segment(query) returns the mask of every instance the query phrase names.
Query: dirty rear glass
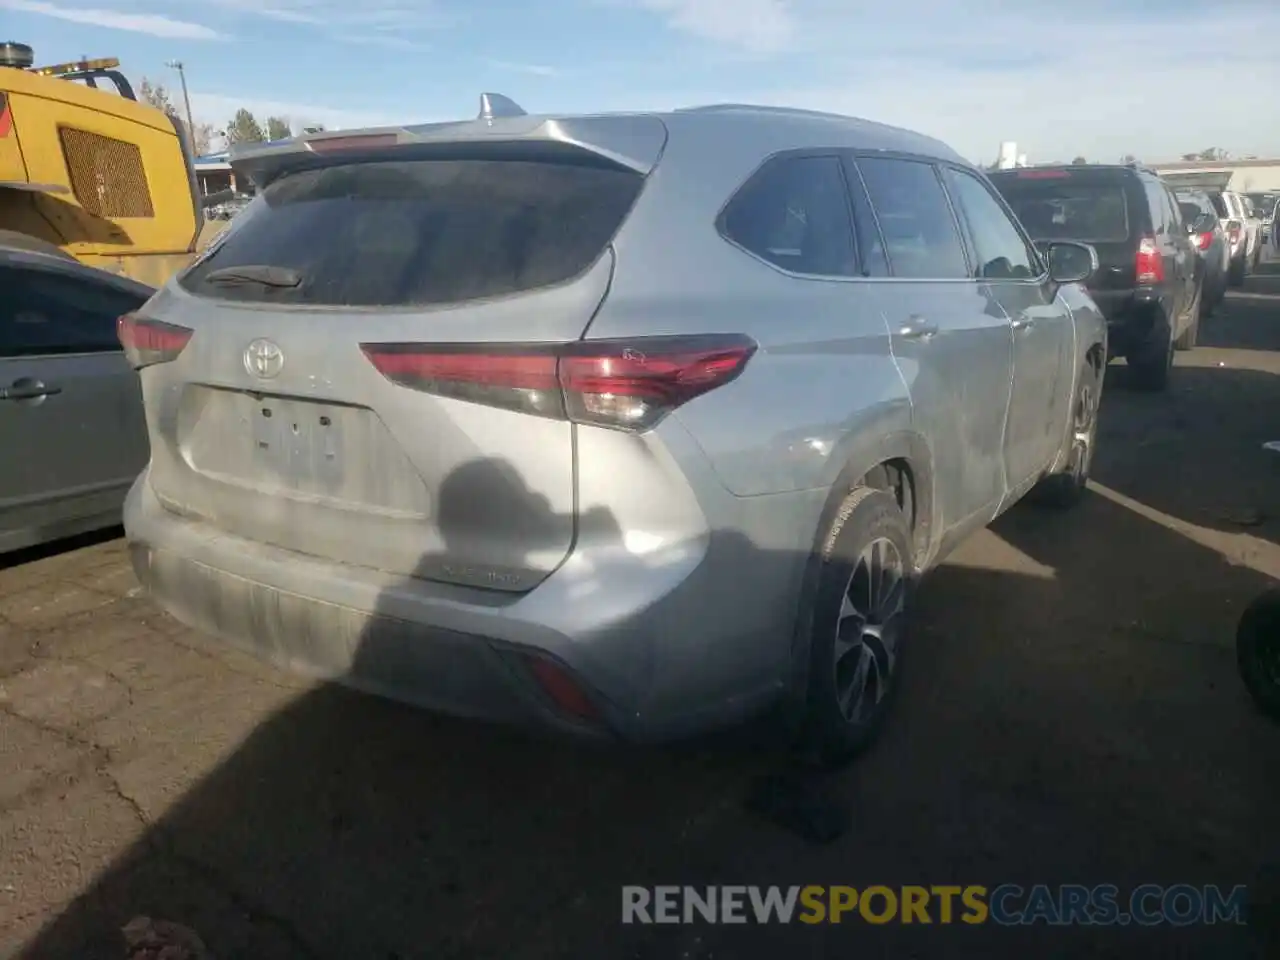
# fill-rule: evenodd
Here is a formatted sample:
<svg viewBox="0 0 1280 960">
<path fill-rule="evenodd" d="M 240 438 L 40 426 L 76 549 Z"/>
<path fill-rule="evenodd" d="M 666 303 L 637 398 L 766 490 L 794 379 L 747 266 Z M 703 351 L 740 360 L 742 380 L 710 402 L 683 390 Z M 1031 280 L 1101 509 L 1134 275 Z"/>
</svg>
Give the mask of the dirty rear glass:
<svg viewBox="0 0 1280 960">
<path fill-rule="evenodd" d="M 1128 240 L 1129 224 L 1125 189 L 1122 183 L 1083 182 L 1070 179 L 1022 179 L 1001 176 L 992 178 L 994 183 L 1034 240 L 1075 240 L 1087 242 L 1118 242 Z"/>
<path fill-rule="evenodd" d="M 596 163 L 469 159 L 417 160 L 351 163 L 291 174 L 272 184 L 238 217 L 230 234 L 179 280 L 183 287 L 200 295 L 243 301 L 322 306 L 429 306 L 500 296 L 548 286 L 571 279 L 589 267 L 611 241 L 641 189 L 643 177 L 632 171 Z M 251 266 L 277 268 L 300 279 L 293 285 L 218 281 L 219 272 Z"/>
</svg>

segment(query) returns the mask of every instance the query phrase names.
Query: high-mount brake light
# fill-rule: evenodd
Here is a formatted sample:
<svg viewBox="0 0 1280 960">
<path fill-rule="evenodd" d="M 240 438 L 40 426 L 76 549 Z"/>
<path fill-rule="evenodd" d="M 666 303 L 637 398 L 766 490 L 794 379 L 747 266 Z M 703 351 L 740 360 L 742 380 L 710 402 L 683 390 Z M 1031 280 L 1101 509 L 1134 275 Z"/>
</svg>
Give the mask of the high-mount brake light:
<svg viewBox="0 0 1280 960">
<path fill-rule="evenodd" d="M 1163 260 L 1158 245 L 1153 237 L 1143 237 L 1140 241 L 1136 257 L 1136 280 L 1138 284 L 1148 285 L 1163 282 L 1165 276 Z"/>
<path fill-rule="evenodd" d="M 1067 171 L 1061 170 L 1048 170 L 1026 169 L 1018 169 L 1016 176 L 1020 179 L 1065 179 L 1070 178 L 1071 174 Z"/>
<path fill-rule="evenodd" d="M 348 136 L 326 137 L 304 141 L 311 152 L 322 153 L 350 150 L 374 149 L 396 145 L 400 139 L 393 132 L 383 134 L 361 134 Z"/>
<path fill-rule="evenodd" d="M 169 362 L 177 358 L 191 338 L 193 331 L 187 328 L 143 317 L 135 313 L 130 313 L 117 318 L 117 335 L 129 362 L 136 371 L 154 364 Z"/>
<path fill-rule="evenodd" d="M 739 335 L 649 337 L 556 344 L 463 344 L 367 343 L 360 347 L 377 370 L 399 385 L 438 395 L 546 417 L 639 432 L 652 428 L 671 410 L 738 377 L 758 347 L 752 339 Z"/>
</svg>

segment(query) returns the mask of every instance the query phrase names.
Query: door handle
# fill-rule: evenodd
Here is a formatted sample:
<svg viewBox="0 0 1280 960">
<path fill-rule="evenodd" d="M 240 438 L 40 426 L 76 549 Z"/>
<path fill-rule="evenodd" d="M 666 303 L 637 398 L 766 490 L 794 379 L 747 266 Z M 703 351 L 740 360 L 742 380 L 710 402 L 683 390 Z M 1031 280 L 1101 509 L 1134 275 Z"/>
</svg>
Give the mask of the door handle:
<svg viewBox="0 0 1280 960">
<path fill-rule="evenodd" d="M 0 400 L 14 400 L 35 399 L 58 394 L 62 392 L 62 388 L 44 384 L 38 381 L 20 380 L 8 387 L 0 387 Z"/>
<path fill-rule="evenodd" d="M 930 323 L 918 316 L 912 316 L 899 328 L 898 335 L 905 339 L 922 340 L 928 340 L 938 333 L 939 328 L 937 324 Z"/>
<path fill-rule="evenodd" d="M 1025 315 L 1021 315 L 1012 319 L 1011 324 L 1013 330 L 1018 331 L 1028 329 L 1034 326 L 1034 319 Z"/>
</svg>

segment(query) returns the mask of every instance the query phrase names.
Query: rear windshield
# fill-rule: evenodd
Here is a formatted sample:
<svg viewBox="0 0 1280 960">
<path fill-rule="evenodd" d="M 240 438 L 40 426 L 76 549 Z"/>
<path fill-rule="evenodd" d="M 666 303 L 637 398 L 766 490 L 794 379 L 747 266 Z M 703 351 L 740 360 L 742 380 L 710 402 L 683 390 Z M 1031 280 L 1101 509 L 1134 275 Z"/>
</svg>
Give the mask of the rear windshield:
<svg viewBox="0 0 1280 960">
<path fill-rule="evenodd" d="M 353 163 L 294 173 L 274 182 L 234 221 L 234 227 L 206 258 L 181 277 L 180 284 L 196 294 L 237 300 L 329 306 L 413 306 L 446 304 L 525 291 L 566 281 L 587 269 L 611 241 L 641 189 L 644 179 L 633 171 L 598 164 L 515 160 L 417 160 Z M 268 265 L 297 280 L 287 283 L 219 282 L 216 271 Z"/>
<path fill-rule="evenodd" d="M 1129 239 L 1129 227 L 1125 188 L 1122 182 L 1090 182 L 1077 179 L 1040 177 L 1023 179 L 1018 177 L 1000 176 L 992 179 L 1034 240 L 1068 239 L 1089 242 L 1119 242 Z"/>
</svg>

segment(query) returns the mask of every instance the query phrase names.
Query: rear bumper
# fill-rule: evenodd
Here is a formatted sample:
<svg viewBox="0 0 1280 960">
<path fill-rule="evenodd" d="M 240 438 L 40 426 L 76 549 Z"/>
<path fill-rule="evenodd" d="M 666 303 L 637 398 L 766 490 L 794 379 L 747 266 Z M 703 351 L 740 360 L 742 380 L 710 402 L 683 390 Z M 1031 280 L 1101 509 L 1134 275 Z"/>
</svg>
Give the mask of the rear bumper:
<svg viewBox="0 0 1280 960">
<path fill-rule="evenodd" d="M 1159 289 L 1150 286 L 1131 289 L 1109 290 L 1089 290 L 1090 294 L 1098 306 L 1107 322 L 1111 353 L 1122 355 L 1132 347 L 1141 344 L 1152 334 L 1154 326 L 1162 313 L 1162 301 Z"/>
<path fill-rule="evenodd" d="M 802 551 L 744 551 L 740 534 L 723 543 L 713 535 L 662 555 L 608 561 L 571 555 L 560 569 L 529 594 L 512 595 L 397 577 L 247 541 L 166 511 L 155 498 L 144 471 L 126 499 L 125 521 L 135 573 L 156 602 L 180 621 L 287 669 L 443 713 L 582 735 L 638 741 L 668 740 L 739 722 L 768 707 L 788 689 L 793 620 L 804 563 Z M 594 707 L 596 716 L 584 721 L 560 709 L 530 669 L 529 656 L 550 659 L 569 674 Z M 748 510 L 821 510 L 821 497 L 807 493 L 749 498 Z M 761 582 L 776 584 L 769 596 L 734 599 L 730 591 Z"/>
</svg>

